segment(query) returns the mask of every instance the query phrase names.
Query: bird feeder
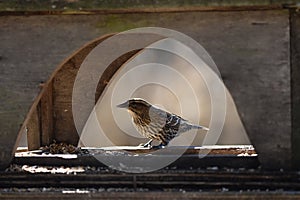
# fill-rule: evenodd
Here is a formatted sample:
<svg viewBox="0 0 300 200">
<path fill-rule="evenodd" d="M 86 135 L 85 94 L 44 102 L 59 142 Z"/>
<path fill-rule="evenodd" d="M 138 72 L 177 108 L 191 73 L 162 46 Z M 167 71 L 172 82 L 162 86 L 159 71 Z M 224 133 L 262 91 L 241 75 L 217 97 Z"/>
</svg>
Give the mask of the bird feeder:
<svg viewBox="0 0 300 200">
<path fill-rule="evenodd" d="M 85 115 L 81 120 L 80 128 L 76 127 L 72 107 L 74 87 L 78 73 L 83 64 L 88 60 L 87 56 L 100 44 L 115 35 L 111 34 L 101 37 L 87 44 L 77 51 L 63 62 L 54 72 L 46 83 L 41 84 L 41 92 L 35 100 L 18 134 L 20 139 L 22 135 L 27 134 L 28 151 L 39 149 L 40 147 L 49 145 L 54 141 L 64 142 L 75 146 L 82 145 L 83 139 L 81 134 L 84 133 L 84 126 L 88 121 L 89 116 Z M 93 101 L 94 105 L 96 105 L 100 97 L 105 94 L 109 88 L 109 83 L 111 83 L 114 77 L 118 75 L 118 71 L 131 61 L 137 58 L 143 59 L 143 54 L 144 48 L 138 48 L 126 52 L 111 62 L 106 68 L 102 69 L 102 73 L 97 83 Z M 229 155 L 238 155 L 236 152 L 241 151 L 246 154 L 250 152 L 256 155 L 256 154 L 250 146 L 223 146 L 219 152 L 227 153 L 235 149 L 235 153 L 229 153 Z M 149 45 L 153 44 L 153 39 L 157 41 L 164 39 L 156 36 L 149 37 L 149 41 L 143 41 Z M 264 156 L 259 156 L 260 162 L 267 167 L 271 165 Z M 188 154 L 194 153 L 198 153 L 204 148 L 188 148 Z M 134 149 L 126 147 L 122 149 L 144 153 L 148 150 Z M 253 160 L 251 166 L 257 165 L 257 156 L 255 156 L 247 160 Z M 247 130 L 247 123 L 248 119 L 241 115 L 243 122 Z M 211 147 L 212 152 L 217 152 L 220 146 Z M 252 139 L 256 137 L 251 131 L 248 133 Z M 253 143 L 259 153 L 261 148 Z M 101 109 L 100 112 L 106 113 L 105 109 Z M 17 150 L 17 145 L 15 145 L 13 152 Z M 93 110 L 89 108 L 90 114 Z M 85 91 L 87 94 L 91 91 Z M 108 106 L 99 106 L 103 108 Z M 102 61 L 100 56 L 99 62 Z M 119 150 L 117 148 L 112 150 Z M 137 142 L 138 140 L 133 141 Z"/>
</svg>

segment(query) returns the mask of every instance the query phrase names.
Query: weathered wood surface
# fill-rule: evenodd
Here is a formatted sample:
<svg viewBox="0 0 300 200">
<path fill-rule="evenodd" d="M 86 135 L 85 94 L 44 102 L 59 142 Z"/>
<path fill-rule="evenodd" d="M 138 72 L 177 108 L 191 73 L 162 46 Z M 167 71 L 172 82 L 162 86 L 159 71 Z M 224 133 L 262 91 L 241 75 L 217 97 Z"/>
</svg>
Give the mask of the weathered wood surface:
<svg viewBox="0 0 300 200">
<path fill-rule="evenodd" d="M 56 82 L 54 78 L 56 74 L 68 67 L 70 63 L 79 60 L 79 62 L 75 63 L 78 68 L 85 57 L 94 47 L 110 35 L 106 35 L 88 44 L 77 51 L 62 64 L 65 67 L 59 67 L 53 73 L 46 83 L 42 84 L 42 89 L 31 106 L 22 125 L 18 131 L 10 133 L 10 137 L 6 137 L 4 140 L 5 145 L 1 146 L 0 147 L 4 148 L 3 155 L 0 160 L 3 167 L 8 165 L 13 157 L 13 152 L 16 150 L 21 133 L 27 132 L 29 150 L 37 149 L 42 145 L 47 145 L 52 142 L 53 139 L 64 141 L 71 143 L 78 143 L 78 136 L 72 120 L 70 114 L 58 122 L 64 123 L 58 128 L 56 128 L 57 116 L 60 120 L 61 115 L 66 112 L 67 108 L 71 107 L 71 100 L 72 96 L 64 96 L 64 98 L 69 99 L 66 105 L 57 105 L 57 93 L 61 92 L 60 88 L 65 88 L 72 79 L 69 79 L 61 84 Z M 10 125 L 18 119 L 10 117 L 6 120 L 12 120 L 7 124 L 2 126 L 1 128 L 5 128 L 5 126 Z M 60 133 L 61 128 L 67 126 L 68 131 Z M 73 85 L 72 85 L 66 90 L 72 92 Z M 73 123 L 65 123 L 65 120 L 69 120 Z M 58 136 L 54 134 L 57 130 L 60 134 Z M 71 78 L 75 79 L 76 73 Z M 4 115 L 2 122 L 6 119 Z M 24 113 L 18 113 L 24 115 L 25 115 L 25 110 Z M 12 132 L 14 129 L 10 129 Z M 62 135 L 62 138 L 58 137 Z M 74 127 L 73 129 L 69 127 Z"/>
<path fill-rule="evenodd" d="M 0 175 L 0 181 L 3 183 L 0 188 L 8 188 L 13 187 L 18 188 L 26 186 L 29 188 L 35 187 L 39 188 L 48 187 L 46 188 L 59 186 L 62 188 L 90 188 L 101 188 L 106 189 L 111 188 L 118 188 L 127 191 L 131 189 L 146 189 L 150 191 L 179 190 L 179 189 L 191 191 L 222 189 L 222 188 L 233 191 L 248 190 L 283 190 L 297 191 L 300 187 L 300 184 L 297 180 L 300 174 L 292 173 L 283 174 L 279 173 L 243 172 L 220 172 L 209 170 L 199 170 L 198 173 L 185 171 L 180 171 L 176 173 L 176 171 L 172 171 L 168 173 L 164 171 L 152 173 L 131 174 L 117 173 L 112 174 L 108 173 L 99 173 L 90 171 L 90 173 L 81 173 L 75 175 L 55 174 L 23 174 L 23 176 L 15 174 Z"/>
<path fill-rule="evenodd" d="M 290 167 L 291 159 L 291 120 L 289 46 L 289 12 L 284 10 L 275 10 L 271 11 L 233 12 L 211 12 L 167 13 L 141 15 L 135 14 L 129 15 L 57 16 L 1 17 L 0 22 L 1 26 L 0 35 L 4 48 L 0 48 L 1 68 L 4 73 L 0 73 L 1 93 L 0 106 L 1 110 L 0 121 L 1 130 L 0 134 L 1 166 L 9 164 L 17 138 L 17 132 L 37 91 L 36 87 L 41 80 L 45 81 L 59 61 L 66 57 L 70 51 L 74 50 L 74 40 L 78 44 L 108 32 L 117 31 L 140 26 L 162 26 L 180 31 L 192 37 L 205 47 L 215 61 L 221 72 L 223 78 L 236 103 L 249 136 L 259 155 L 260 160 L 264 166 L 273 168 Z M 53 87 L 53 126 L 68 124 L 69 119 L 62 114 L 58 117 L 54 114 L 59 110 L 65 110 L 67 114 L 71 108 L 68 100 L 70 93 L 63 94 L 63 85 L 59 89 L 58 84 L 67 84 L 64 80 L 55 79 Z M 61 77 L 65 77 L 71 83 L 74 76 L 77 61 L 73 60 L 68 63 L 69 71 L 64 72 Z M 68 133 L 64 131 L 75 131 L 74 127 L 53 133 L 59 138 Z M 26 53 L 20 54 L 20 50 L 31 49 Z M 49 27 L 54 27 L 55 31 L 49 30 Z M 71 142 L 75 142 L 78 138 L 74 138 Z M 23 60 L 30 60 L 26 64 Z M 67 29 L 69 34 L 65 34 Z"/>
<path fill-rule="evenodd" d="M 107 67 L 100 78 L 99 83 L 98 81 L 97 88 L 95 94 L 95 104 L 99 98 L 101 94 L 104 90 L 108 83 L 112 77 L 123 64 L 138 52 L 141 50 L 134 50 L 123 55 L 118 58 L 112 63 Z"/>
<path fill-rule="evenodd" d="M 78 71 L 82 63 L 86 56 L 91 50 L 105 39 L 108 38 L 108 35 L 97 40 L 95 40 L 79 51 L 59 67 L 60 68 L 57 73 L 53 77 L 53 89 L 54 127 L 55 140 L 72 144 L 77 146 L 79 139 L 79 134 L 82 130 L 76 130 L 81 127 L 75 127 L 74 117 L 72 111 L 72 106 L 73 102 L 72 97 L 75 79 Z M 139 50 L 133 50 L 122 55 L 111 63 L 104 71 L 103 74 L 99 74 L 99 80 L 95 94 L 92 96 L 95 98 L 94 103 L 96 103 L 99 97 L 110 79 L 119 68 Z M 89 81 L 89 77 L 85 77 L 85 80 L 81 80 L 81 84 L 82 86 Z M 83 90 L 83 96 L 91 92 L 81 88 Z M 87 114 L 83 124 L 84 124 L 88 117 L 91 111 L 91 109 Z M 85 102 L 81 102 L 83 107 Z"/>
<path fill-rule="evenodd" d="M 296 172 L 267 172 L 256 170 L 224 170 L 220 171 L 216 170 L 163 170 L 151 173 L 142 173 L 138 174 L 120 173 L 104 169 L 98 170 L 94 168 L 80 167 L 84 170 L 75 174 L 71 173 L 72 168 L 69 168 L 69 174 L 53 174 L 37 172 L 33 174 L 22 172 L 12 172 L 8 174 L 4 173 L 0 174 L 0 192 L 0 198 L 7 199 L 14 199 L 22 194 L 23 198 L 30 199 L 34 196 L 41 198 L 58 198 L 61 193 L 63 198 L 84 199 L 92 199 L 96 198 L 103 199 L 125 198 L 132 199 L 139 199 L 142 197 L 146 199 L 154 199 L 158 198 L 169 199 L 245 199 L 299 199 L 299 174 Z M 56 169 L 52 171 L 61 172 L 68 168 L 47 166 L 46 169 Z M 37 166 L 26 166 L 26 169 L 34 172 Z"/>
<path fill-rule="evenodd" d="M 257 9 L 268 8 L 281 8 L 285 5 L 295 4 L 298 0 L 278 0 L 274 1 L 266 0 L 259 1 L 247 0 L 238 0 L 232 1 L 228 0 L 218 1 L 220 0 L 200 1 L 191 1 L 173 0 L 172 2 L 160 0 L 154 2 L 146 0 L 127 0 L 123 1 L 119 0 L 115 1 L 105 0 L 95 0 L 87 2 L 83 0 L 72 1 L 64 0 L 56 2 L 48 0 L 23 1 L 19 0 L 12 1 L 8 0 L 2 0 L 0 3 L 0 11 L 8 13 L 18 13 L 18 11 L 29 13 L 33 12 L 38 13 L 59 13 L 57 12 L 68 14 L 80 13 L 87 14 L 97 11 L 102 11 L 102 13 L 123 11 L 124 12 L 129 11 L 133 12 L 146 11 L 150 12 L 175 11 L 195 10 L 202 8 L 201 10 L 207 10 L 219 8 L 220 9 L 230 9 L 247 7 L 245 8 L 257 7 Z"/>
<path fill-rule="evenodd" d="M 135 192 L 119 192 L 113 191 L 96 193 L 92 192 L 87 194 L 81 194 L 86 192 L 84 190 L 71 190 L 63 192 L 56 193 L 50 192 L 46 192 L 20 193 L 16 192 L 8 194 L 1 194 L 0 199 L 11 200 L 19 200 L 21 197 L 30 200 L 34 200 L 38 198 L 47 199 L 70 199 L 74 200 L 89 199 L 101 200 L 122 199 L 138 199 L 151 200 L 156 198 L 161 199 L 179 200 L 183 199 L 190 200 L 188 199 L 217 200 L 236 200 L 243 199 L 248 200 L 271 199 L 277 200 L 283 199 L 290 200 L 295 199 L 299 199 L 300 197 L 299 193 L 287 192 L 256 192 L 244 192 L 240 193 L 236 192 L 222 192 L 218 191 L 214 192 L 187 192 L 183 191 L 171 192 L 141 192 L 143 191 Z"/>
<path fill-rule="evenodd" d="M 155 198 L 162 199 L 180 200 L 183 199 L 200 199 L 207 200 L 226 199 L 230 200 L 247 199 L 251 200 L 268 199 L 287 199 L 285 200 L 299 199 L 300 195 L 296 193 L 286 192 L 277 192 L 273 193 L 265 192 L 246 192 L 241 194 L 236 192 L 230 192 L 222 193 L 218 191 L 216 192 L 182 192 L 184 191 L 176 192 L 121 192 L 104 192 L 88 194 L 77 194 L 81 191 L 74 191 L 68 192 L 71 194 L 55 193 L 56 194 L 44 192 L 31 193 L 27 193 L 20 195 L 20 193 L 7 194 L 3 194 L 0 198 L 7 200 L 17 200 L 21 197 L 25 198 L 29 200 L 34 200 L 38 198 L 49 199 L 59 199 L 63 198 L 75 200 L 88 199 L 98 199 L 102 200 L 121 199 L 141 199 L 150 200 Z"/>
<path fill-rule="evenodd" d="M 289 31 L 289 12 L 281 11 L 283 12 L 274 12 L 268 17 L 256 13 L 254 18 L 249 18 L 249 14 L 242 15 L 232 24 L 228 24 L 223 27 L 214 27 L 223 33 L 223 42 L 219 42 L 208 44 L 206 40 L 203 45 L 208 47 L 208 52 L 210 52 L 221 72 L 224 81 L 235 101 L 236 105 L 249 137 L 252 143 L 255 147 L 259 155 L 260 161 L 265 168 L 287 168 L 291 167 L 291 122 L 290 77 L 289 44 L 290 40 Z M 228 16 L 224 15 L 224 21 Z M 222 36 L 211 36 L 217 38 Z"/>
<path fill-rule="evenodd" d="M 46 85 L 46 86 L 44 94 L 41 96 L 40 105 L 40 112 L 41 112 L 40 116 L 41 122 L 40 120 L 41 132 L 40 136 L 41 138 L 41 146 L 49 145 L 53 140 L 53 97 L 52 82 L 51 82 Z"/>
<path fill-rule="evenodd" d="M 40 150 L 25 152 L 18 152 L 15 157 L 13 163 L 21 165 L 36 165 L 45 166 L 49 165 L 54 166 L 91 166 L 107 168 L 105 164 L 99 161 L 107 160 L 105 161 L 120 159 L 120 162 L 128 160 L 133 163 L 136 162 L 146 162 L 150 159 L 163 159 L 178 158 L 172 163 L 166 166 L 172 169 L 190 170 L 210 167 L 219 168 L 236 168 L 234 169 L 242 168 L 253 169 L 257 168 L 259 164 L 256 153 L 251 145 L 221 145 L 219 146 L 187 147 L 174 146 L 162 149 L 160 154 L 155 154 L 155 150 L 142 147 L 128 146 L 119 146 L 99 148 L 83 148 L 76 154 L 48 154 Z M 127 166 L 123 164 L 120 170 L 130 170 L 132 166 Z M 181 155 L 184 148 L 186 150 L 183 155 Z"/>
<path fill-rule="evenodd" d="M 49 122 L 53 124 L 52 131 L 47 133 L 52 135 L 46 136 L 44 139 L 47 145 L 51 143 L 53 138 L 58 141 L 65 142 L 75 145 L 77 145 L 79 138 L 74 122 L 72 112 L 72 95 L 74 82 L 79 68 L 88 53 L 96 46 L 104 40 L 112 35 L 106 35 L 87 44 L 77 51 L 63 62 L 52 75 L 48 82 L 44 86 L 52 90 L 50 95 L 47 90 L 42 96 L 41 103 L 43 103 L 43 99 L 47 99 L 47 96 L 51 95 L 51 101 L 49 98 L 47 103 L 51 106 L 51 115 L 52 119 Z M 49 106 L 44 106 L 47 112 Z"/>
<path fill-rule="evenodd" d="M 292 101 L 292 138 L 291 140 L 292 144 L 292 148 L 293 164 L 296 169 L 300 169 L 300 113 L 300 15 L 298 10 L 292 10 L 291 13 L 291 79 Z"/>
<path fill-rule="evenodd" d="M 93 41 L 82 48 L 75 53 L 59 66 L 57 72 L 52 75 L 53 79 L 53 114 L 54 118 L 53 120 L 54 126 L 53 130 L 54 134 L 54 138 L 58 141 L 65 142 L 75 145 L 78 145 L 79 136 L 76 129 L 73 118 L 72 109 L 72 96 L 73 88 L 76 76 L 81 64 L 89 52 L 96 46 L 104 40 L 112 35 L 107 35 Z"/>
<path fill-rule="evenodd" d="M 22 130 L 23 133 L 25 131 L 23 130 L 24 128 L 27 135 L 28 145 L 28 149 L 31 150 L 38 149 L 41 145 L 40 141 L 41 141 L 41 134 L 40 123 L 41 125 L 40 116 L 40 108 L 38 104 L 37 106 L 32 109 L 33 110 L 30 116 L 29 117 L 28 121 Z"/>
</svg>

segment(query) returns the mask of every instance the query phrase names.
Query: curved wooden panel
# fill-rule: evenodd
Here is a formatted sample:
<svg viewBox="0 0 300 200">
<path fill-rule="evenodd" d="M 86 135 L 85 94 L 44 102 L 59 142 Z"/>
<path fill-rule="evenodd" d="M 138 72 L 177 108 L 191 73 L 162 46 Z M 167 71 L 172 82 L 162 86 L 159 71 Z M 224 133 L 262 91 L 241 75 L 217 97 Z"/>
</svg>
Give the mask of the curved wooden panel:
<svg viewBox="0 0 300 200">
<path fill-rule="evenodd" d="M 78 140 L 78 135 L 73 121 L 71 105 L 73 84 L 78 70 L 81 64 L 90 51 L 101 42 L 113 35 L 114 34 L 109 34 L 96 39 L 93 41 L 85 45 L 80 49 L 75 52 L 59 65 L 47 82 L 41 85 L 42 89 L 40 93 L 36 98 L 33 103 L 18 133 L 18 137 L 13 146 L 9 146 L 5 147 L 11 152 L 10 159 L 1 160 L 1 166 L 7 166 L 10 162 L 17 147 L 22 133 L 27 132 L 28 146 L 29 150 L 38 148 L 42 145 L 46 145 L 52 142 L 53 140 L 64 141 L 73 144 L 77 144 Z"/>
<path fill-rule="evenodd" d="M 85 58 L 93 48 L 106 39 L 112 36 L 113 34 L 100 37 L 85 45 L 80 49 L 75 52 L 63 62 L 60 64 L 46 83 L 42 85 L 42 90 L 34 102 L 19 132 L 20 135 L 25 130 L 27 130 L 28 140 L 28 146 L 29 150 L 38 148 L 42 145 L 46 145 L 52 142 L 54 140 L 67 142 L 73 144 L 77 144 L 79 138 L 73 121 L 72 112 L 72 94 L 73 84 L 80 66 Z M 16 144 L 18 144 L 17 140 Z M 14 149 L 16 149 L 15 145 Z"/>
<path fill-rule="evenodd" d="M 35 100 L 19 132 L 19 136 L 25 131 L 27 132 L 28 146 L 29 150 L 37 149 L 41 146 L 50 144 L 54 140 L 69 143 L 74 145 L 78 144 L 79 137 L 74 123 L 72 109 L 72 97 L 73 87 L 77 73 L 82 63 L 88 54 L 99 44 L 106 39 L 114 35 L 115 34 L 110 34 L 101 37 L 87 44 L 74 53 L 58 66 L 46 83 L 42 85 L 42 90 Z M 95 102 L 96 102 L 114 73 L 129 59 L 136 54 L 140 50 L 136 50 L 127 53 L 121 56 L 108 66 L 102 75 L 98 83 L 97 90 L 95 94 Z M 17 147 L 16 144 L 13 153 Z"/>
</svg>

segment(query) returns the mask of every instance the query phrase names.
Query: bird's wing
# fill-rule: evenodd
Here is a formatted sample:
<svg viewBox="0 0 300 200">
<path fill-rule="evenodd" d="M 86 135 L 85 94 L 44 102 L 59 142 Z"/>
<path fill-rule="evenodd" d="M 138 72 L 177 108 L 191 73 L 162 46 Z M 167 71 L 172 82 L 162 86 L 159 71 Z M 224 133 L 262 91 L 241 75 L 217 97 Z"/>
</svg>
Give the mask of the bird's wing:
<svg viewBox="0 0 300 200">
<path fill-rule="evenodd" d="M 165 133 L 165 137 L 167 140 L 171 140 L 172 139 L 178 135 L 181 122 L 181 118 L 178 116 L 170 113 L 166 113 L 166 117 L 167 115 L 165 126 L 163 128 L 163 132 Z"/>
<path fill-rule="evenodd" d="M 164 111 L 160 109 L 155 107 L 151 107 L 149 110 L 149 115 L 151 123 L 151 126 L 155 127 L 155 129 L 160 130 L 162 130 L 166 123 L 167 116 L 167 112 Z"/>
<path fill-rule="evenodd" d="M 175 127 L 180 125 L 180 123 L 182 119 L 180 116 L 174 114 L 168 113 L 167 112 L 166 121 L 166 125 L 169 126 Z"/>
</svg>

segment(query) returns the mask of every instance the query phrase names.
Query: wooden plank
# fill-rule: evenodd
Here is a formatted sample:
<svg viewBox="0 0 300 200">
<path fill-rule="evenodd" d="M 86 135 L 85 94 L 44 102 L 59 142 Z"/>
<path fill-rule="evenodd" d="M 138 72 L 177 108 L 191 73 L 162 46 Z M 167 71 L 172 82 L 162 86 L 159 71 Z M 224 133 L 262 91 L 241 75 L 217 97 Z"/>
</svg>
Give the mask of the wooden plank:
<svg viewBox="0 0 300 200">
<path fill-rule="evenodd" d="M 41 144 L 42 146 L 49 145 L 53 140 L 53 113 L 52 86 L 52 82 L 51 82 L 44 87 L 46 87 L 43 96 L 42 96 L 40 101 L 41 111 Z"/>
<path fill-rule="evenodd" d="M 291 81 L 292 99 L 292 103 L 291 107 L 292 113 L 292 148 L 293 168 L 300 170 L 300 13 L 296 10 L 291 10 L 290 16 L 291 24 L 290 30 L 291 38 L 290 45 L 291 43 Z"/>
<path fill-rule="evenodd" d="M 130 190 L 144 189 L 149 192 L 152 191 L 164 191 L 168 190 L 175 191 L 180 190 L 194 191 L 205 190 L 212 191 L 224 188 L 231 191 L 252 191 L 266 190 L 297 191 L 300 187 L 300 183 L 298 182 L 299 176 L 296 172 L 284 174 L 280 173 L 249 172 L 247 171 L 241 172 L 232 171 L 230 172 L 221 172 L 206 170 L 201 170 L 192 172 L 184 171 L 172 171 L 168 173 L 165 171 L 160 171 L 149 173 L 132 174 L 128 173 L 117 173 L 113 171 L 106 170 L 100 171 L 94 171 L 88 170 L 88 173 L 68 174 L 52 174 L 34 173 L 34 168 L 38 168 L 35 166 L 26 166 L 26 168 L 35 174 L 23 174 L 21 177 L 18 173 L 5 174 L 1 174 L 0 177 L 1 184 L 0 189 L 13 187 L 18 188 L 41 188 L 45 187 L 66 188 L 84 188 L 88 190 L 91 188 L 101 188 L 106 189 L 111 188 L 120 189 L 124 192 Z M 47 167 L 51 170 L 51 165 Z M 60 167 L 62 169 L 66 168 Z"/>
<path fill-rule="evenodd" d="M 290 73 L 290 62 L 289 12 L 286 11 L 266 12 L 260 14 L 256 13 L 250 17 L 249 13 L 246 14 L 241 12 L 239 18 L 244 20 L 232 21 L 232 25 L 226 20 L 224 27 L 218 27 L 218 31 L 226 33 L 221 40 L 226 42 L 219 42 L 218 45 L 213 45 L 215 48 L 208 49 L 220 70 L 223 79 L 234 100 L 243 123 L 250 140 L 258 153 L 260 162 L 265 169 L 270 169 L 291 168 L 291 106 Z M 266 13 L 271 14 L 266 17 Z M 225 13 L 223 17 L 228 17 Z M 216 35 L 214 38 L 221 37 Z"/>
<path fill-rule="evenodd" d="M 26 128 L 28 144 L 28 150 L 32 150 L 39 149 L 41 140 L 40 135 L 40 119 L 39 106 L 35 108 L 31 115 L 27 124 L 26 123 Z"/>
<path fill-rule="evenodd" d="M 34 200 L 38 198 L 47 199 L 70 199 L 74 200 L 89 199 L 109 200 L 116 199 L 135 199 L 154 200 L 152 199 L 177 200 L 185 199 L 187 200 L 191 199 L 208 200 L 221 200 L 226 199 L 230 200 L 249 199 L 253 200 L 270 199 L 278 200 L 283 199 L 289 200 L 296 199 L 300 199 L 300 194 L 291 192 L 285 192 L 281 191 L 275 192 L 265 192 L 261 191 L 259 192 L 255 191 L 251 192 L 219 192 L 223 190 L 216 191 L 202 192 L 198 191 L 194 192 L 181 191 L 151 192 L 142 191 L 130 192 L 105 191 L 101 192 L 86 192 L 88 194 L 85 194 L 85 190 L 64 190 L 60 190 L 60 192 L 52 193 L 54 192 L 44 192 L 22 193 L 14 192 L 10 194 L 5 194 L 1 195 L 0 199 L 11 200 L 17 200 L 22 197 L 30 200 Z"/>
<path fill-rule="evenodd" d="M 37 13 L 54 14 L 59 12 L 63 13 L 78 14 L 89 14 L 89 11 L 101 11 L 104 13 L 122 10 L 133 10 L 137 11 L 142 10 L 151 10 L 161 12 L 165 10 L 172 9 L 185 9 L 190 8 L 199 9 L 199 7 L 203 9 L 208 8 L 217 8 L 228 7 L 232 9 L 235 7 L 276 7 L 282 8 L 282 4 L 289 4 L 298 2 L 294 0 L 261 1 L 241 0 L 237 0 L 233 1 L 227 0 L 220 1 L 216 0 L 204 1 L 187 1 L 183 2 L 180 0 L 173 0 L 172 2 L 160 0 L 153 2 L 145 0 L 139 0 L 123 1 L 119 0 L 113 1 L 92 1 L 89 3 L 87 3 L 82 0 L 71 1 L 63 0 L 59 2 L 45 1 L 46 0 L 26 1 L 16 0 L 13 2 L 6 0 L 2 0 L 0 4 L 0 11 L 4 12 L 9 13 L 8 10 L 15 14 L 17 10 L 24 13 L 30 13 L 32 12 Z M 67 6 L 67 10 L 65 9 Z"/>
<path fill-rule="evenodd" d="M 13 192 L 1 194 L 0 199 L 7 200 L 18 200 L 22 198 L 30 200 L 43 199 L 65 199 L 80 200 L 84 199 L 97 200 L 108 200 L 131 199 L 135 199 L 154 200 L 152 199 L 177 200 L 185 199 L 187 200 L 191 199 L 214 200 L 221 200 L 225 199 L 232 200 L 247 199 L 252 200 L 271 199 L 278 200 L 283 199 L 290 200 L 294 199 L 295 200 L 300 198 L 300 194 L 296 192 L 289 192 L 281 191 L 273 192 L 257 191 L 247 192 L 243 191 L 239 192 L 219 192 L 223 189 L 216 191 L 204 191 L 206 192 L 193 191 L 193 192 L 181 190 L 182 191 L 164 191 L 166 192 L 154 191 L 150 192 L 144 191 L 132 191 L 128 192 L 108 191 L 102 191 L 97 192 L 93 191 L 72 189 L 60 189 L 56 192 L 51 191 L 49 192 L 45 191 L 27 192 L 18 192 L 18 190 Z"/>
<path fill-rule="evenodd" d="M 171 7 L 143 8 L 109 9 L 91 9 L 83 11 L 77 10 L 72 11 L 58 10 L 44 10 L 36 11 L 32 10 L 28 11 L 15 11 L 17 10 L 9 11 L 4 11 L 0 9 L 0 16 L 13 16 L 36 15 L 84 15 L 107 14 L 134 14 L 138 13 L 142 14 L 153 13 L 162 13 L 195 12 L 201 12 L 224 11 L 251 11 L 274 10 L 278 10 L 283 8 L 284 5 L 278 4 L 276 5 L 256 5 L 250 6 L 252 5 L 234 6 L 201 6 Z"/>
<path fill-rule="evenodd" d="M 256 153 L 251 145 L 233 145 L 227 146 L 221 145 L 216 147 L 214 146 L 192 147 L 174 146 L 163 149 L 160 156 L 152 152 L 155 150 L 142 147 L 130 146 L 119 146 L 99 148 L 81 148 L 81 151 L 86 153 L 70 154 L 42 154 L 42 150 L 29 152 L 20 152 L 16 153 L 13 163 L 24 165 L 39 165 L 46 166 L 44 165 L 67 166 L 86 166 L 103 167 L 108 167 L 99 160 L 113 160 L 117 159 L 124 160 L 131 159 L 132 162 L 137 161 L 142 162 L 146 159 L 148 160 L 153 158 L 160 159 L 179 158 L 175 161 L 167 166 L 171 168 L 189 170 L 210 167 L 225 168 L 223 167 L 236 168 L 257 168 L 259 164 Z M 188 150 L 181 156 L 183 148 Z M 139 156 L 139 154 L 143 155 L 147 154 L 147 157 Z M 198 159 L 200 155 L 201 159 Z"/>
<path fill-rule="evenodd" d="M 53 120 L 54 126 L 53 130 L 54 134 L 54 139 L 61 142 L 66 142 L 70 144 L 77 145 L 79 140 L 79 136 L 76 129 L 73 119 L 72 106 L 72 95 L 73 87 L 78 70 L 83 61 L 90 51 L 101 42 L 111 36 L 112 34 L 106 35 L 91 42 L 83 47 L 68 58 L 58 67 L 57 71 L 53 75 L 51 81 L 53 81 Z"/>
<path fill-rule="evenodd" d="M 80 65 L 78 66 L 74 63 L 68 60 L 61 68 L 57 73 L 53 79 L 53 98 L 54 130 L 54 137 L 57 141 L 66 142 L 70 143 L 75 145 L 79 138 L 73 121 L 72 106 L 72 90 L 76 75 L 78 69 Z"/>
<path fill-rule="evenodd" d="M 259 162 L 256 156 L 241 157 L 237 156 L 219 156 L 209 155 L 199 160 L 199 156 L 188 156 L 183 156 L 176 160 L 172 164 L 168 165 L 169 169 L 180 170 L 187 170 L 205 168 L 211 167 L 216 169 L 216 170 L 224 168 L 232 168 L 239 169 L 237 168 L 248 169 L 255 169 L 259 166 Z M 76 158 L 76 155 L 58 155 L 56 156 L 29 156 L 15 157 L 12 162 L 13 164 L 24 165 L 54 166 L 63 166 L 67 167 L 82 166 L 90 166 L 104 168 L 108 167 L 93 156 L 89 155 L 83 155 Z M 103 160 L 107 160 L 109 159 L 113 160 L 118 159 L 122 160 L 125 157 L 115 156 L 109 156 L 107 153 L 102 155 L 96 155 Z M 165 157 L 158 157 L 161 159 L 175 159 L 179 157 L 171 155 L 170 156 L 166 155 Z M 143 161 L 138 158 L 134 158 L 134 161 Z M 126 170 L 126 166 L 124 166 L 124 170 Z M 185 163 L 191 163 L 188 165 Z"/>
</svg>

